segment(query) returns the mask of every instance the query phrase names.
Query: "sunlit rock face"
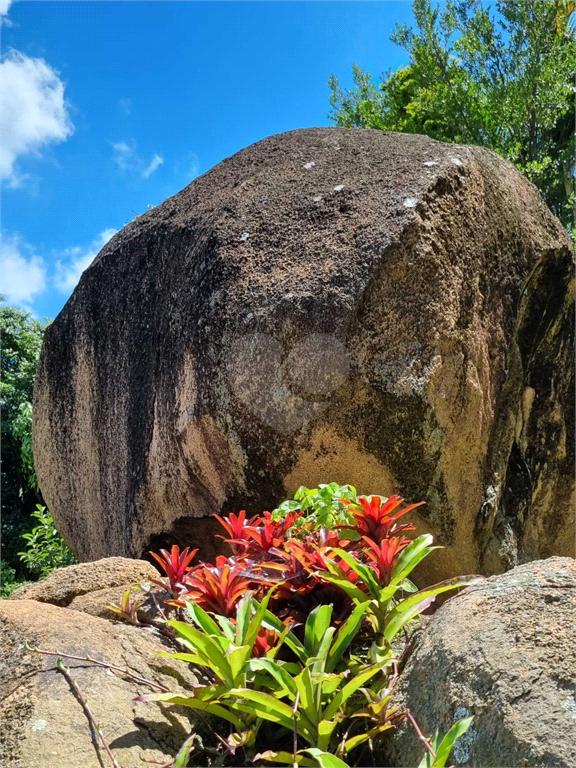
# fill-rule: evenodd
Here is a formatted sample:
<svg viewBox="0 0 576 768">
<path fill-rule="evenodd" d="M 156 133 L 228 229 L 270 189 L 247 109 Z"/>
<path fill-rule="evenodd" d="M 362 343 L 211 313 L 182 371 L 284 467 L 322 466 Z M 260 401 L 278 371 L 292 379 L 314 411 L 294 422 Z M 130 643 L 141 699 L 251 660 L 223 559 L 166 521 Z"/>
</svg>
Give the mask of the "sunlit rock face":
<svg viewBox="0 0 576 768">
<path fill-rule="evenodd" d="M 426 501 L 415 518 L 419 530 L 430 530 L 447 549 L 434 554 L 419 578 L 423 581 L 464 572 L 499 572 L 529 559 L 574 554 L 573 270 L 570 240 L 535 190 L 511 165 L 488 150 L 440 143 L 422 136 L 330 128 L 301 130 L 270 137 L 235 154 L 115 235 L 84 273 L 72 297 L 46 332 L 35 392 L 34 451 L 42 492 L 64 537 L 82 560 L 118 555 L 138 557 L 150 546 L 175 542 L 200 547 L 206 557 L 218 551 L 213 513 L 247 508 L 252 514 L 273 507 L 300 486 L 332 481 L 353 483 L 361 493 L 400 494 L 410 501 Z"/>
<path fill-rule="evenodd" d="M 576 706 L 573 698 L 576 681 L 576 647 L 573 640 L 576 629 L 576 563 L 572 558 L 553 557 L 519 566 L 503 575 L 496 575 L 450 599 L 435 613 L 422 633 L 415 636 L 393 695 L 391 709 L 411 712 L 423 733 L 433 734 L 438 727 L 444 735 L 458 719 L 474 716 L 469 729 L 455 744 L 450 760 L 453 765 L 483 768 L 487 766 L 538 767 L 576 765 Z M 409 722 L 405 720 L 385 743 L 382 765 L 413 767 L 418 764 L 423 755 L 423 746 Z"/>
</svg>

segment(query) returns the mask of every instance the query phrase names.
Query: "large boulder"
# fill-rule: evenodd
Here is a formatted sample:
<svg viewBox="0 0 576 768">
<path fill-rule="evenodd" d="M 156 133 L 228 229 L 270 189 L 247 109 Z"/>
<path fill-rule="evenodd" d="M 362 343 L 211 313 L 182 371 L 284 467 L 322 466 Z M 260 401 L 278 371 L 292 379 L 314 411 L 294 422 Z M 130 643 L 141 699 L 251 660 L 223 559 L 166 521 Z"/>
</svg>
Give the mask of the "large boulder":
<svg viewBox="0 0 576 768">
<path fill-rule="evenodd" d="M 198 681 L 185 663 L 167 658 L 157 658 L 158 653 L 175 651 L 153 630 L 117 624 L 73 610 L 31 600 L 2 600 L 0 604 L 2 627 L 1 695 L 0 710 L 2 723 L 0 764 L 5 768 L 99 768 L 110 763 L 81 706 L 63 675 L 57 670 L 56 659 L 27 651 L 23 642 L 28 641 L 31 646 L 67 654 L 92 657 L 123 668 L 128 667 L 137 674 L 172 691 L 189 691 Z M 190 710 L 161 704 L 135 702 L 134 697 L 155 690 L 124 675 L 84 662 L 64 659 L 92 711 L 120 765 L 132 768 L 144 768 L 154 760 L 164 764 L 171 760 L 192 729 Z"/>
<path fill-rule="evenodd" d="M 521 767 L 566 768 L 576 765 L 576 560 L 554 557 L 517 567 L 503 575 L 495 576 L 449 600 L 437 611 L 420 637 L 399 679 L 394 705 L 400 709 L 409 708 L 423 732 L 431 736 L 438 727 L 445 733 L 456 719 L 473 715 L 473 724 L 452 750 L 451 764 L 482 768 Z M 393 734 L 387 743 L 389 765 L 411 767 L 417 765 L 422 755 L 422 745 L 411 726 L 404 722 L 400 731 Z"/>
<path fill-rule="evenodd" d="M 573 269 L 570 239 L 535 190 L 510 164 L 488 150 L 442 143 L 415 135 L 329 128 L 301 130 L 267 138 L 224 161 L 176 195 L 128 225 L 107 244 L 86 271 L 63 310 L 47 330 L 37 375 L 34 408 L 34 456 L 43 494 L 66 541 L 82 560 L 114 555 L 139 557 L 148 547 L 175 542 L 201 547 L 204 555 L 215 550 L 213 513 L 247 508 L 252 514 L 273 507 L 300 486 L 332 481 L 352 483 L 364 493 L 400 494 L 410 501 L 427 501 L 415 519 L 420 530 L 431 530 L 448 549 L 428 560 L 422 580 L 467 572 L 497 573 L 529 559 L 574 552 Z"/>
</svg>

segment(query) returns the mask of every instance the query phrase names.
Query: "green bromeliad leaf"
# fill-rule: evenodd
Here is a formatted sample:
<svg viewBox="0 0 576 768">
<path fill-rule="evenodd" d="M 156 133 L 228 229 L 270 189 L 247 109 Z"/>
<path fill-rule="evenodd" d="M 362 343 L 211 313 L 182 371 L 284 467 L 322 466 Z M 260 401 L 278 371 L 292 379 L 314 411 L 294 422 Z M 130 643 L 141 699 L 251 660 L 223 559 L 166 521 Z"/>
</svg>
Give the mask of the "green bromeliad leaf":
<svg viewBox="0 0 576 768">
<path fill-rule="evenodd" d="M 436 584 L 413 594 L 408 598 L 398 603 L 387 616 L 385 634 L 386 640 L 390 643 L 396 635 L 408 621 L 422 612 L 436 596 L 444 592 L 483 582 L 485 577 L 477 576 L 468 576 L 464 577 L 456 577 Z"/>
<path fill-rule="evenodd" d="M 459 720 L 454 724 L 443 738 L 442 738 L 438 729 L 430 743 L 435 753 L 435 757 L 427 751 L 418 768 L 444 768 L 449 758 L 454 744 L 468 729 L 473 720 L 473 716 Z"/>
</svg>

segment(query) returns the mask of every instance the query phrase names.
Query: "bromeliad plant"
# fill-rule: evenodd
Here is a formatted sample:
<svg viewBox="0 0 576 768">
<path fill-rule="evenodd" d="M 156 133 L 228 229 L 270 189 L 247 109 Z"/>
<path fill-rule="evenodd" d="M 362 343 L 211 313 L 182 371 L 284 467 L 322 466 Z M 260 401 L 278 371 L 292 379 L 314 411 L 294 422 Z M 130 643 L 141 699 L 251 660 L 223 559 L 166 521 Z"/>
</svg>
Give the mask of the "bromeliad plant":
<svg viewBox="0 0 576 768">
<path fill-rule="evenodd" d="M 375 660 L 388 653 L 396 636 L 410 622 L 422 614 L 434 601 L 439 594 L 476 583 L 482 578 L 475 576 L 455 577 L 419 591 L 407 577 L 417 565 L 436 548 L 432 544 L 432 536 L 425 534 L 412 541 L 394 538 L 382 540 L 379 545 L 367 537 L 363 537 L 367 546 L 364 552 L 367 563 L 356 553 L 337 548 L 333 550 L 334 558 L 325 558 L 326 570 L 316 575 L 320 578 L 339 587 L 354 605 L 367 605 L 367 617 L 374 634 L 374 641 L 369 655 Z M 408 597 L 398 598 L 397 593 L 412 592 Z"/>
<path fill-rule="evenodd" d="M 167 575 L 169 582 L 169 591 L 176 596 L 178 595 L 184 578 L 191 570 L 190 563 L 198 551 L 197 549 L 191 551 L 187 547 L 180 553 L 178 545 L 173 545 L 170 553 L 163 549 L 160 550 L 160 555 L 150 551 L 150 554 L 157 562 Z M 155 581 L 153 582 L 162 587 L 166 586 L 163 582 Z"/>
<path fill-rule="evenodd" d="M 193 696 L 163 693 L 140 697 L 140 701 L 159 701 L 186 706 L 226 719 L 236 730 L 231 733 L 227 742 L 230 748 L 243 747 L 247 758 L 281 763 L 320 764 L 329 760 L 333 765 L 346 766 L 342 760 L 334 762 L 333 755 L 344 756 L 364 741 L 392 726 L 382 723 L 369 735 L 348 736 L 354 724 L 350 721 L 358 707 L 354 696 L 378 675 L 382 681 L 382 670 L 393 663 L 392 655 L 376 664 L 366 664 L 350 656 L 349 648 L 360 628 L 367 605 L 357 606 L 338 629 L 331 625 L 332 606 L 322 605 L 312 611 L 305 625 L 302 642 L 268 610 L 271 590 L 259 605 L 250 593 L 239 601 L 236 622 L 218 614 L 214 619 L 198 605 L 189 603 L 187 609 L 194 626 L 178 621 L 168 621 L 188 652 L 166 655 L 200 666 L 214 679 L 212 683 L 196 688 Z M 307 746 L 292 752 L 268 750 L 258 755 L 254 754 L 258 733 L 263 721 L 269 721 L 291 733 Z M 261 655 L 257 650 L 257 642 L 263 631 L 274 635 L 276 641 Z M 292 653 L 293 661 L 278 658 L 283 645 Z"/>
<path fill-rule="evenodd" d="M 344 760 L 359 761 L 366 744 L 372 748 L 375 739 L 411 713 L 388 710 L 399 656 L 410 639 L 407 630 L 441 593 L 467 586 L 480 577 L 456 578 L 419 590 L 409 578 L 416 566 L 436 548 L 430 535 L 409 538 L 414 526 L 401 518 L 421 504 L 403 505 L 401 497 L 359 496 L 354 488 L 333 483 L 314 489 L 300 488 L 295 497 L 270 513 L 247 518 L 246 511 L 219 518 L 233 556 L 217 558 L 216 564 L 190 564 L 195 553 L 174 548 L 155 557 L 168 576 L 174 604 L 184 610 L 187 621 L 167 621 L 185 650 L 172 656 L 201 668 L 209 682 L 196 688 L 192 695 L 161 693 L 143 698 L 180 704 L 229 722 L 230 732 L 226 738 L 218 737 L 227 750 L 224 759 L 300 765 L 345 766 Z M 445 766 L 453 742 L 468 726 L 464 721 L 443 738 L 436 736 L 427 744 L 426 766 Z M 272 737 L 265 723 L 274 723 L 277 736 Z M 273 741 L 273 747 L 261 752 L 261 744 Z"/>
</svg>

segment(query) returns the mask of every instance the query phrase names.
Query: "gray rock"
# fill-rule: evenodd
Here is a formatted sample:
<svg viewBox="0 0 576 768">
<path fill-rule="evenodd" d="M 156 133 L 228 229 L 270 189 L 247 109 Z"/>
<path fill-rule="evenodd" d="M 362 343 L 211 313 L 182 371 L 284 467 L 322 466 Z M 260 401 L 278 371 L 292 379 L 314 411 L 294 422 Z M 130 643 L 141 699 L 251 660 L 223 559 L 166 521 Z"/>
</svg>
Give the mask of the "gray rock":
<svg viewBox="0 0 576 768">
<path fill-rule="evenodd" d="M 174 652 L 161 636 L 151 630 L 111 622 L 73 610 L 31 600 L 1 600 L 0 607 L 2 626 L 2 697 L 0 707 L 2 722 L 0 763 L 5 768 L 98 768 L 109 763 L 109 759 L 90 727 L 82 708 L 62 674 L 56 670 L 56 658 L 37 655 L 24 649 L 24 641 L 35 647 L 82 656 L 86 655 L 124 668 L 128 667 L 145 678 L 175 691 L 185 692 L 198 682 L 187 664 L 180 661 L 157 657 L 158 652 Z M 85 662 L 65 660 L 78 684 L 120 765 L 132 768 L 145 768 L 151 761 L 168 762 L 192 730 L 190 709 L 133 701 L 138 694 L 151 693 L 152 689 L 125 676 Z"/>
<path fill-rule="evenodd" d="M 455 720 L 474 715 L 472 726 L 454 748 L 450 762 L 456 765 L 495 768 L 523 766 L 568 768 L 576 764 L 576 706 L 575 702 L 576 670 L 576 560 L 554 557 L 514 568 L 506 574 L 492 577 L 481 585 L 468 588 L 461 594 L 448 600 L 435 614 L 422 634 L 399 679 L 394 704 L 401 709 L 409 708 L 424 733 L 431 736 L 438 727 L 445 733 Z M 409 726 L 405 725 L 387 742 L 388 764 L 398 766 L 416 766 L 422 756 L 422 746 Z"/>
<path fill-rule="evenodd" d="M 66 607 L 82 596 L 105 589 L 122 587 L 124 591 L 127 586 L 161 578 L 159 571 L 147 561 L 118 557 L 112 557 L 57 569 L 42 580 L 24 585 L 13 592 L 9 599 L 23 600 L 32 600 Z"/>
</svg>

